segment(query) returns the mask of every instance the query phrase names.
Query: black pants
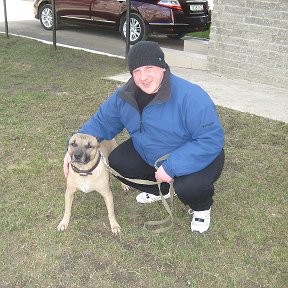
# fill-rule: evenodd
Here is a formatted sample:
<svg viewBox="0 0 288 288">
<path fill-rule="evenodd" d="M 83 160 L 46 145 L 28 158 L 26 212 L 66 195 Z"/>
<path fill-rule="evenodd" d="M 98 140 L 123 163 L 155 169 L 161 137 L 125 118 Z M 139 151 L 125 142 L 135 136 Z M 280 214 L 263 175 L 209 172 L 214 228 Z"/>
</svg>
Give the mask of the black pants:
<svg viewBox="0 0 288 288">
<path fill-rule="evenodd" d="M 202 170 L 195 173 L 174 178 L 173 186 L 178 197 L 184 204 L 189 206 L 192 209 L 198 211 L 208 210 L 213 205 L 214 184 L 221 174 L 224 164 L 224 150 L 222 150 L 215 160 L 208 166 Z M 155 168 L 146 163 L 135 150 L 131 138 L 119 145 L 115 150 L 113 150 L 109 157 L 109 165 L 124 177 L 135 179 L 142 179 L 156 181 L 155 176 Z M 128 185 L 141 191 L 156 195 L 159 195 L 158 185 L 144 185 L 132 183 L 119 177 L 120 181 Z M 161 183 L 161 191 L 164 195 L 168 193 L 169 189 L 169 184 L 165 183 Z"/>
</svg>

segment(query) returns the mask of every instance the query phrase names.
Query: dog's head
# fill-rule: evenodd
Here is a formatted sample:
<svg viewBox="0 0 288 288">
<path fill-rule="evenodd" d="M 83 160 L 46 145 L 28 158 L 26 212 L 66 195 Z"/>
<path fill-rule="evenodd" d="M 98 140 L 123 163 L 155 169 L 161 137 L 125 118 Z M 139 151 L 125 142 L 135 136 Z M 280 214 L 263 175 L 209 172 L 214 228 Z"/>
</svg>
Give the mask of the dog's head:
<svg viewBox="0 0 288 288">
<path fill-rule="evenodd" d="M 76 162 L 80 164 L 86 164 L 93 160 L 96 157 L 99 146 L 99 143 L 95 137 L 87 134 L 77 133 L 72 136 L 69 141 L 68 149 L 68 153 L 70 154 L 72 162 Z"/>
</svg>

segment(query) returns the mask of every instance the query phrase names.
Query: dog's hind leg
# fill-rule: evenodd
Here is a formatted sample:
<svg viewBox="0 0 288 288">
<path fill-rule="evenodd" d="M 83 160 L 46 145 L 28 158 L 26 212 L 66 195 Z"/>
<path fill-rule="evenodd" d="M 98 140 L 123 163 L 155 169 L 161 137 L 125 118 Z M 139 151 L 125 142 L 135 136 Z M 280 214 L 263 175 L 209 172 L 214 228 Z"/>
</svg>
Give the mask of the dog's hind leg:
<svg viewBox="0 0 288 288">
<path fill-rule="evenodd" d="M 109 190 L 99 192 L 103 197 L 104 198 L 108 213 L 108 216 L 110 223 L 112 233 L 117 234 L 120 232 L 121 228 L 117 221 L 115 216 L 114 205 L 113 197 L 112 193 L 109 188 Z"/>
<path fill-rule="evenodd" d="M 128 192 L 130 190 L 130 186 L 127 185 L 123 183 L 121 183 L 122 190 L 125 192 Z"/>
<path fill-rule="evenodd" d="M 73 187 L 68 187 L 68 185 L 65 194 L 65 209 L 64 216 L 62 220 L 57 227 L 58 232 L 59 231 L 63 231 L 67 229 L 69 222 L 71 214 L 72 205 L 74 197 L 74 193 L 78 190 Z"/>
</svg>

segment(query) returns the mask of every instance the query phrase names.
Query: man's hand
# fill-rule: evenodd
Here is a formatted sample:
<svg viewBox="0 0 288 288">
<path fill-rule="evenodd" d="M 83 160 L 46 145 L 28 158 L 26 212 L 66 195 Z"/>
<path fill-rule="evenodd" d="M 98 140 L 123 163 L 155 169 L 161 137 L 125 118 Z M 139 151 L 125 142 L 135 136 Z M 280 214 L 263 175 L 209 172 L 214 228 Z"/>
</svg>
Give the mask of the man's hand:
<svg viewBox="0 0 288 288">
<path fill-rule="evenodd" d="M 71 158 L 68 152 L 67 152 L 64 158 L 63 167 L 64 174 L 65 178 L 67 178 L 69 173 L 69 165 L 71 161 Z"/>
<path fill-rule="evenodd" d="M 155 173 L 155 177 L 158 183 L 159 182 L 165 182 L 169 183 L 174 179 L 172 178 L 167 174 L 162 166 L 161 165 Z"/>
</svg>

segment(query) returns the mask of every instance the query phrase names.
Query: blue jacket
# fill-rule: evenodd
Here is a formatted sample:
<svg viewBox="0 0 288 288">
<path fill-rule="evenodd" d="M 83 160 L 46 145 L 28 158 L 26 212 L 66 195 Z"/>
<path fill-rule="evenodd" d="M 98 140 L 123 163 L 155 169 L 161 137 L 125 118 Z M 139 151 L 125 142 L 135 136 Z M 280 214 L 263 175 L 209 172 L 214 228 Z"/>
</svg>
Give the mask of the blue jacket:
<svg viewBox="0 0 288 288">
<path fill-rule="evenodd" d="M 109 140 L 113 138 L 125 128 L 126 128 L 132 138 L 135 149 L 147 163 L 153 166 L 156 160 L 169 153 L 169 158 L 162 163 L 164 169 L 170 177 L 186 175 L 201 170 L 209 165 L 219 154 L 223 148 L 224 142 L 224 133 L 214 104 L 206 92 L 198 86 L 176 76 L 171 74 L 169 68 L 167 68 L 161 86 L 154 99 L 144 109 L 142 115 L 139 111 L 135 96 L 138 88 L 135 84 L 132 78 L 123 86 L 114 92 L 99 108 L 96 114 L 87 122 L 82 127 L 79 132 L 97 136 L 100 140 L 103 139 Z"/>
</svg>

